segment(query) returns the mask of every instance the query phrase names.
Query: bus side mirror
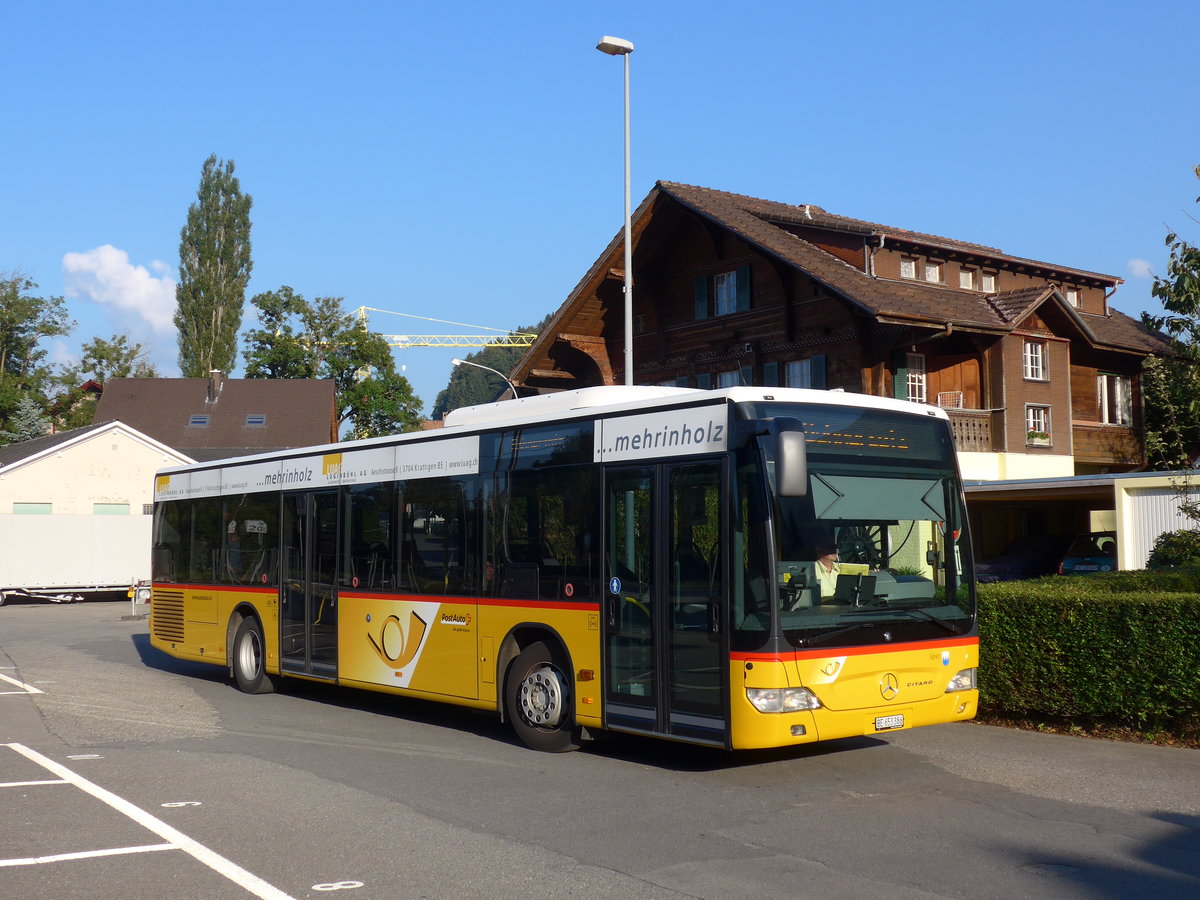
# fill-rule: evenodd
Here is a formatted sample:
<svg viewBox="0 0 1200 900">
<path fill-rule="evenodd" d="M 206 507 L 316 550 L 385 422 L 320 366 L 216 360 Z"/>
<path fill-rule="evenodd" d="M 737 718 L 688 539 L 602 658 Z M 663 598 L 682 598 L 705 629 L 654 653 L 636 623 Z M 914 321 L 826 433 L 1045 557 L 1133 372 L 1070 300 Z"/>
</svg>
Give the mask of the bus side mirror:
<svg viewBox="0 0 1200 900">
<path fill-rule="evenodd" d="M 775 477 L 778 496 L 798 498 L 807 496 L 808 487 L 805 436 L 804 431 L 794 430 L 782 430 L 775 433 Z"/>
</svg>

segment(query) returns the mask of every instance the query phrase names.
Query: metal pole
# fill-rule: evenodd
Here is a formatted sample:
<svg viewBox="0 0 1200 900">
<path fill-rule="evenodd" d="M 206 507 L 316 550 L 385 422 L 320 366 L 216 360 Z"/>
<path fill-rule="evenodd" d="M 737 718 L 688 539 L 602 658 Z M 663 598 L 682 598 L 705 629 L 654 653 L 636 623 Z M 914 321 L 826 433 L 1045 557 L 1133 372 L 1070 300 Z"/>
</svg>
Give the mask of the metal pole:
<svg viewBox="0 0 1200 900">
<path fill-rule="evenodd" d="M 625 385 L 633 385 L 633 299 L 632 266 L 630 147 L 630 90 L 629 83 L 630 73 L 629 52 L 622 55 L 624 60 L 624 202 L 625 206 L 624 241 L 624 328 L 625 340 L 624 353 Z"/>
</svg>

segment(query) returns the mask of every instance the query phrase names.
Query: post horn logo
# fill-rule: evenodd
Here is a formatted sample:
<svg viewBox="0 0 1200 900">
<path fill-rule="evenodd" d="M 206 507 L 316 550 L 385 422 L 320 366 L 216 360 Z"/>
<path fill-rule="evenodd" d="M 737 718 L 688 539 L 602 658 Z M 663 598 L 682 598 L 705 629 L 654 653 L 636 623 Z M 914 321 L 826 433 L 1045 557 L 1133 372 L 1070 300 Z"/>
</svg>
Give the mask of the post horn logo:
<svg viewBox="0 0 1200 900">
<path fill-rule="evenodd" d="M 882 677 L 880 684 L 880 692 L 882 697 L 886 700 L 892 700 L 899 694 L 899 683 L 897 677 L 892 673 L 888 673 Z"/>
<path fill-rule="evenodd" d="M 415 611 L 410 610 L 407 636 L 402 627 L 398 616 L 390 615 L 383 619 L 379 627 L 378 636 L 368 632 L 368 638 L 374 649 L 384 663 L 394 669 L 401 670 L 414 660 L 428 625 Z"/>
</svg>

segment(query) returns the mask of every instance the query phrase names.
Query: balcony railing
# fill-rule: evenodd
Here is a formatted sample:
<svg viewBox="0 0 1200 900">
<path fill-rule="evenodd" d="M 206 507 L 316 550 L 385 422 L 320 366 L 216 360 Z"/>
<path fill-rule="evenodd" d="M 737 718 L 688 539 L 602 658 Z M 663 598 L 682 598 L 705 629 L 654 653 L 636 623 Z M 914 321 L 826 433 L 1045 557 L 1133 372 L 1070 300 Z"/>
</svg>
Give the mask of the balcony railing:
<svg viewBox="0 0 1200 900">
<path fill-rule="evenodd" d="M 998 437 L 1002 435 L 1001 420 L 1003 410 L 975 410 L 947 409 L 955 441 L 956 449 L 960 452 L 995 452 L 1003 449 L 994 442 L 994 436 Z"/>
</svg>

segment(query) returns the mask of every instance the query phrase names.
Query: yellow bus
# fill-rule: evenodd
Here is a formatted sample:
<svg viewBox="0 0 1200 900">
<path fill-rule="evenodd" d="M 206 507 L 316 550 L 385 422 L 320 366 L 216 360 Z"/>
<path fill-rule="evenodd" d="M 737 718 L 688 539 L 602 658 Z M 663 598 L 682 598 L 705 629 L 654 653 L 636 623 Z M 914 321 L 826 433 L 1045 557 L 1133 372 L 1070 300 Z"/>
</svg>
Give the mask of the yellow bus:
<svg viewBox="0 0 1200 900">
<path fill-rule="evenodd" d="M 155 478 L 151 644 L 172 656 L 226 667 L 241 690 L 261 694 L 288 679 L 319 681 L 493 710 L 532 748 L 563 752 L 604 731 L 641 734 L 734 750 L 785 746 L 967 719 L 977 710 L 976 599 L 965 510 L 949 420 L 940 408 L 832 391 L 748 387 L 709 391 L 615 385 L 519 399 L 454 411 L 440 430 L 164 469 Z"/>
</svg>

